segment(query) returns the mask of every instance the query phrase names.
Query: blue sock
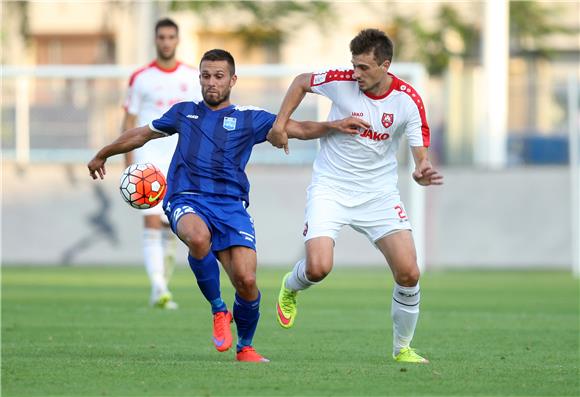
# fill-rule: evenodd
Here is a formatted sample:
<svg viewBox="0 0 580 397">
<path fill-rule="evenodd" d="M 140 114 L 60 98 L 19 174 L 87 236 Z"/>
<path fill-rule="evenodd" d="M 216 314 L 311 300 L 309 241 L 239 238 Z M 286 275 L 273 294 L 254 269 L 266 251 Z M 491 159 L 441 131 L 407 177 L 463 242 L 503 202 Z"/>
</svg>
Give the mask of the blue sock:
<svg viewBox="0 0 580 397">
<path fill-rule="evenodd" d="M 258 297 L 255 301 L 249 301 L 242 299 L 236 292 L 233 312 L 233 316 L 236 323 L 238 336 L 237 351 L 239 352 L 243 347 L 252 345 L 252 340 L 257 327 L 260 314 L 259 309 L 261 295 L 260 291 Z"/>
<path fill-rule="evenodd" d="M 188 262 L 196 278 L 199 288 L 206 299 L 211 305 L 212 313 L 223 312 L 227 311 L 226 305 L 221 297 L 220 286 L 220 277 L 219 266 L 214 254 L 210 251 L 207 256 L 200 260 L 194 258 L 190 255 L 188 255 Z"/>
</svg>

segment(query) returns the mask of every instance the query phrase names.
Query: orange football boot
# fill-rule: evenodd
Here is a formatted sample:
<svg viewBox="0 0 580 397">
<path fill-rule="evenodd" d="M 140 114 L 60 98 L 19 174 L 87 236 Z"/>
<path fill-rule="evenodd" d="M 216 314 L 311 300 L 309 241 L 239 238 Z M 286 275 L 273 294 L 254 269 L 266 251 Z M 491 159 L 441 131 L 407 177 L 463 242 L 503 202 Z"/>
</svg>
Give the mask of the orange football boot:
<svg viewBox="0 0 580 397">
<path fill-rule="evenodd" d="M 232 343 L 232 335 L 230 325 L 232 321 L 232 314 L 228 311 L 226 312 L 218 312 L 214 314 L 213 319 L 213 338 L 212 338 L 215 348 L 220 352 L 225 352 L 231 347 Z"/>
<path fill-rule="evenodd" d="M 252 346 L 245 346 L 237 353 L 236 358 L 237 361 L 246 362 L 268 362 L 271 361 L 257 353 Z"/>
</svg>

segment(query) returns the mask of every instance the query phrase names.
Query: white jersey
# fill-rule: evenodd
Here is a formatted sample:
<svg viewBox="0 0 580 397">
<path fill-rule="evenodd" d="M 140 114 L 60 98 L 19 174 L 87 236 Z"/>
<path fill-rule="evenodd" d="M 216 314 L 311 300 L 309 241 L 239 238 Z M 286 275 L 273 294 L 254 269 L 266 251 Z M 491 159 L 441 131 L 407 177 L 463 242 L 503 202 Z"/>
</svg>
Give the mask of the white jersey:
<svg viewBox="0 0 580 397">
<path fill-rule="evenodd" d="M 129 114 L 137 116 L 137 126 L 148 125 L 151 121 L 159 118 L 176 103 L 184 101 L 196 101 L 201 100 L 201 88 L 199 82 L 199 73 L 197 69 L 179 62 L 173 69 L 163 69 L 154 61 L 148 65 L 134 72 L 129 81 L 129 87 L 124 107 Z M 156 165 L 167 175 L 169 165 L 177 144 L 178 134 L 172 136 L 153 140 L 134 151 L 136 163 L 150 162 Z"/>
<path fill-rule="evenodd" d="M 310 85 L 313 92 L 328 97 L 333 103 L 327 120 L 331 121 L 352 116 L 362 118 L 372 126 L 356 136 L 340 133 L 330 133 L 319 140 L 321 147 L 314 163 L 312 185 L 323 185 L 346 191 L 375 194 L 380 193 L 389 194 L 397 192 L 397 161 L 396 154 L 402 135 L 406 135 L 410 145 L 429 147 L 430 133 L 426 118 L 424 105 L 418 93 L 407 83 L 389 73 L 393 80 L 388 92 L 378 98 L 362 91 L 353 77 L 353 70 L 344 69 L 312 74 Z"/>
</svg>

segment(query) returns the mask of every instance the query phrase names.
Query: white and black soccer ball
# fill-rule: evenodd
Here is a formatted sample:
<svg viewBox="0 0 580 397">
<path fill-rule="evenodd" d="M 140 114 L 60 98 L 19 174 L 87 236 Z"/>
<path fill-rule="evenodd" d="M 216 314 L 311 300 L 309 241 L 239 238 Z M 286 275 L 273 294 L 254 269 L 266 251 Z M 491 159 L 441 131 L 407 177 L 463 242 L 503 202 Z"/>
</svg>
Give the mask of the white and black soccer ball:
<svg viewBox="0 0 580 397">
<path fill-rule="evenodd" d="M 120 179 L 120 191 L 123 198 L 126 202 L 134 208 L 141 209 L 145 209 L 153 207 L 160 203 L 165 195 L 167 186 L 165 177 L 160 169 L 153 164 L 149 163 L 133 164 L 126 168 L 123 172 Z"/>
</svg>

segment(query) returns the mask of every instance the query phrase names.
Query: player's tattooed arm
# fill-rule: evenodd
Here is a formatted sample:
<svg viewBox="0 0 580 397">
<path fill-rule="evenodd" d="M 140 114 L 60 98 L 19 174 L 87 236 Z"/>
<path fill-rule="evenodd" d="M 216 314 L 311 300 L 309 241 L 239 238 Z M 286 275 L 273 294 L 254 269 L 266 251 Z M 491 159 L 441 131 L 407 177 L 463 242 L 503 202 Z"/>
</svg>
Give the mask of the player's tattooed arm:
<svg viewBox="0 0 580 397">
<path fill-rule="evenodd" d="M 122 125 L 122 132 L 124 132 L 134 128 L 137 126 L 137 116 L 126 111 L 124 117 Z M 128 166 L 134 162 L 134 157 L 133 152 L 128 152 L 126 153 L 125 154 L 125 165 Z"/>
<path fill-rule="evenodd" d="M 115 155 L 126 153 L 142 146 L 147 142 L 152 139 L 163 137 L 163 135 L 155 131 L 151 130 L 149 126 L 144 126 L 131 129 L 125 132 L 110 144 L 105 146 L 99 150 L 95 156 L 87 165 L 91 177 L 94 179 L 98 178 L 103 179 L 105 174 L 106 174 L 105 163 L 108 158 Z"/>
</svg>

